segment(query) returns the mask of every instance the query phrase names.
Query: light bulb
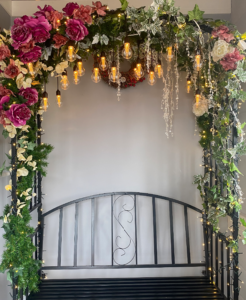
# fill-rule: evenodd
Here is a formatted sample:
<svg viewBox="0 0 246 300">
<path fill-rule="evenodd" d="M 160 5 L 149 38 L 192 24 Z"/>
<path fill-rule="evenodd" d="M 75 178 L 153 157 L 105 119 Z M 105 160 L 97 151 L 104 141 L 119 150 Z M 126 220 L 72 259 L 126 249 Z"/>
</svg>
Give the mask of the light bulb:
<svg viewBox="0 0 246 300">
<path fill-rule="evenodd" d="M 46 112 L 48 107 L 49 107 L 48 97 L 48 93 L 45 91 L 42 96 L 43 100 L 43 107 L 45 112 Z"/>
<path fill-rule="evenodd" d="M 156 82 L 155 74 L 153 66 L 151 66 L 149 71 L 148 82 L 150 86 L 151 84 L 151 86 L 155 84 Z"/>
<path fill-rule="evenodd" d="M 84 69 L 82 60 L 78 60 L 77 64 L 78 70 L 78 74 L 79 76 L 83 76 L 85 73 L 85 69 Z"/>
<path fill-rule="evenodd" d="M 76 54 L 74 52 L 74 47 L 70 45 L 71 46 L 68 46 L 66 57 L 69 62 L 73 62 L 76 58 Z"/>
<path fill-rule="evenodd" d="M 137 80 L 138 80 L 144 76 L 144 72 L 142 66 L 141 60 L 138 58 L 136 62 L 136 65 L 134 69 L 135 77 Z"/>
<path fill-rule="evenodd" d="M 57 102 L 57 104 L 59 108 L 62 106 L 61 95 L 61 93 L 58 89 L 56 92 Z"/>
<path fill-rule="evenodd" d="M 95 62 L 94 65 L 93 72 L 91 76 L 92 81 L 96 83 L 100 82 L 101 81 L 101 77 L 99 69 L 99 65 L 98 62 Z"/>
<path fill-rule="evenodd" d="M 118 75 L 117 65 L 116 67 L 116 63 L 117 62 L 113 61 L 111 67 L 111 71 L 109 77 L 110 81 L 114 83 L 118 81 L 121 76 L 120 72 Z"/>
<path fill-rule="evenodd" d="M 163 73 L 162 64 L 161 66 L 161 62 L 159 59 L 155 67 L 155 71 L 157 75 L 158 78 L 162 78 Z"/>
<path fill-rule="evenodd" d="M 168 46 L 170 47 L 167 47 L 167 59 L 170 63 L 172 61 L 173 57 L 173 51 L 172 46 Z"/>
<path fill-rule="evenodd" d="M 64 71 L 62 74 L 61 84 L 61 88 L 64 90 L 67 90 L 69 86 L 68 76 L 67 75 L 67 71 Z"/>
<path fill-rule="evenodd" d="M 191 85 L 192 81 L 191 83 L 191 76 L 190 74 L 187 78 L 187 93 L 190 93 Z"/>
<path fill-rule="evenodd" d="M 122 56 L 126 59 L 128 60 L 129 59 L 132 57 L 133 53 L 130 43 L 129 39 L 127 36 L 124 43 L 124 46 L 122 52 Z"/>
<path fill-rule="evenodd" d="M 198 90 L 197 88 L 195 97 L 196 101 L 196 105 L 197 107 L 200 101 L 201 95 L 199 88 Z"/>
<path fill-rule="evenodd" d="M 197 49 L 195 57 L 195 68 L 197 71 L 201 71 L 200 70 L 202 66 L 201 59 L 201 53 L 199 49 Z"/>
<path fill-rule="evenodd" d="M 99 67 L 102 71 L 106 71 L 108 68 L 108 64 L 107 64 L 105 52 L 102 52 L 100 58 L 100 62 Z"/>
<path fill-rule="evenodd" d="M 29 72 L 31 75 L 33 77 L 35 73 L 34 71 L 33 64 L 31 63 L 29 63 L 27 64 Z"/>
<path fill-rule="evenodd" d="M 79 74 L 77 65 L 75 65 L 73 69 L 73 75 L 74 79 L 73 80 L 75 85 L 77 85 L 79 83 L 80 79 L 79 78 Z"/>
</svg>

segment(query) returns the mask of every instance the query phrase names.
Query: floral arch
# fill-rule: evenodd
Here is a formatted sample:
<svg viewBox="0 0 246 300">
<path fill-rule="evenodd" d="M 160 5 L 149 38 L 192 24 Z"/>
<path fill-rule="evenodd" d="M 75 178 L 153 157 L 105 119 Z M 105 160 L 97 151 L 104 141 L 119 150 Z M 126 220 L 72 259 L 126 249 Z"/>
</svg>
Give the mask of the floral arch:
<svg viewBox="0 0 246 300">
<path fill-rule="evenodd" d="M 167 137 L 172 136 L 172 123 L 174 111 L 178 106 L 178 87 L 179 71 L 187 72 L 187 92 L 194 94 L 194 102 L 193 111 L 196 116 L 201 138 L 200 143 L 204 151 L 204 175 L 195 175 L 195 181 L 200 191 L 208 221 L 213 225 L 214 231 L 218 231 L 218 221 L 221 216 L 233 216 L 238 221 L 243 195 L 238 182 L 240 172 L 236 166 L 240 156 L 246 154 L 246 147 L 243 129 L 245 123 L 241 124 L 238 118 L 238 111 L 242 102 L 246 101 L 246 93 L 241 88 L 241 82 L 246 82 L 246 65 L 245 60 L 246 34 L 240 34 L 234 26 L 225 21 L 205 19 L 197 6 L 185 16 L 174 5 L 174 0 L 155 0 L 148 9 L 129 7 L 127 0 L 120 0 L 121 8 L 112 10 L 98 1 L 91 6 L 80 6 L 76 3 L 68 3 L 61 13 L 48 5 L 38 10 L 33 17 L 24 16 L 16 19 L 10 31 L 2 30 L 0 37 L 0 122 L 3 126 L 3 134 L 5 138 L 11 137 L 11 149 L 7 156 L 11 161 L 10 166 L 2 165 L 1 172 L 7 169 L 11 175 L 11 179 L 5 190 L 10 190 L 12 201 L 5 208 L 2 219 L 5 232 L 6 248 L 3 254 L 0 271 L 8 271 L 8 279 L 21 289 L 29 288 L 30 291 L 36 291 L 39 278 L 38 271 L 42 262 L 32 258 L 35 248 L 29 236 L 36 230 L 29 226 L 30 217 L 29 202 L 36 195 L 33 190 L 34 180 L 46 175 L 47 157 L 52 150 L 52 146 L 41 142 L 43 113 L 48 109 L 49 96 L 46 91 L 49 76 L 56 76 L 58 84 L 56 95 L 58 107 L 61 106 L 62 94 L 60 89 L 68 89 L 67 67 L 73 67 L 73 83 L 78 84 L 80 77 L 84 75 L 83 61 L 93 54 L 94 61 L 92 80 L 96 83 L 103 79 L 107 84 L 116 88 L 118 100 L 121 95 L 121 89 L 129 87 L 141 82 L 146 78 L 152 87 L 159 77 L 163 82 L 163 97 L 162 101 Z M 232 235 L 227 237 L 233 250 L 236 268 L 238 263 L 238 229 Z M 119 65 L 124 58 L 132 63 L 129 71 L 121 74 Z M 246 244 L 246 230 L 242 242 Z M 246 227 L 246 221 L 241 218 L 241 223 Z M 41 204 L 38 208 L 41 214 Z"/>
</svg>

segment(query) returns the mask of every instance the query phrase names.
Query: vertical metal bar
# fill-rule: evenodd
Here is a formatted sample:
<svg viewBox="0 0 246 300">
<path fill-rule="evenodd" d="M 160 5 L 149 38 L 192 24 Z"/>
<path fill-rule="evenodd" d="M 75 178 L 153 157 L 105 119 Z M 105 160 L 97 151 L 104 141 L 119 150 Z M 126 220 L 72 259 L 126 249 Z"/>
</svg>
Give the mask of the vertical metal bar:
<svg viewBox="0 0 246 300">
<path fill-rule="evenodd" d="M 134 195 L 134 203 L 135 211 L 134 209 L 135 219 L 134 217 L 135 221 L 135 251 L 136 265 L 138 265 L 138 249 L 137 244 L 138 246 L 137 239 L 137 206 L 136 195 Z"/>
<path fill-rule="evenodd" d="M 39 233 L 36 233 L 34 239 L 35 237 L 35 248 L 36 246 L 35 255 L 35 260 L 39 259 L 38 258 L 38 254 L 37 247 L 38 242 L 37 244 L 38 239 L 37 234 Z"/>
<path fill-rule="evenodd" d="M 35 192 L 34 201 L 34 205 L 38 204 L 37 203 L 37 194 L 36 196 L 37 192 L 37 172 L 35 172 L 34 179 L 34 194 Z"/>
<path fill-rule="evenodd" d="M 114 212 L 113 207 L 114 209 L 113 205 L 114 207 L 113 199 L 113 195 L 111 195 L 111 264 L 113 267 L 114 263 L 114 244 L 113 240 L 114 241 L 113 237 L 114 231 L 113 233 L 114 218 L 113 220 L 114 216 Z"/>
<path fill-rule="evenodd" d="M 77 250 L 78 234 L 78 224 L 79 208 L 79 203 L 76 203 L 75 206 L 75 219 L 74 236 L 74 267 L 78 266 L 77 265 Z"/>
<path fill-rule="evenodd" d="M 169 201 L 169 210 L 170 226 L 170 230 L 171 246 L 171 256 L 172 264 L 175 264 L 175 258 L 174 241 L 174 235 L 173 218 L 173 210 L 172 203 L 173 202 Z"/>
<path fill-rule="evenodd" d="M 29 296 L 28 288 L 26 288 L 25 292 L 26 300 L 27 300 L 28 294 Z"/>
<path fill-rule="evenodd" d="M 190 242 L 189 231 L 188 216 L 187 207 L 188 206 L 184 205 L 184 209 L 185 225 L 186 237 L 187 253 L 187 261 L 189 265 L 191 262 L 190 247 Z"/>
<path fill-rule="evenodd" d="M 58 240 L 58 264 L 56 265 L 61 266 L 61 256 L 62 240 L 62 231 L 63 215 L 63 208 L 60 209 L 59 220 L 59 225 Z"/>
<path fill-rule="evenodd" d="M 210 226 L 210 238 L 211 236 L 210 241 L 210 256 L 211 260 L 210 258 L 211 264 L 211 277 L 210 279 L 212 283 L 213 281 L 213 276 L 214 266 L 213 268 L 214 260 L 213 245 L 213 226 Z"/>
<path fill-rule="evenodd" d="M 224 244 L 222 239 L 221 241 L 221 290 L 223 296 L 224 294 Z"/>
<path fill-rule="evenodd" d="M 216 275 L 216 279 L 215 283 L 218 288 L 218 275 L 219 265 L 218 250 L 218 236 L 216 233 L 215 242 L 215 252 L 216 262 L 215 267 Z"/>
<path fill-rule="evenodd" d="M 231 293 L 231 283 L 230 268 L 230 249 L 227 244 L 227 299 L 230 299 Z"/>
<path fill-rule="evenodd" d="M 209 276 L 209 263 L 208 246 L 208 228 L 206 220 L 206 214 L 204 214 L 203 217 L 204 217 L 203 221 L 204 237 L 204 243 L 205 259 L 206 271 L 205 269 L 206 276 Z"/>
<path fill-rule="evenodd" d="M 93 199 L 95 198 L 91 199 L 91 266 L 94 266 L 95 262 L 94 260 L 95 256 L 94 258 L 95 252 L 94 254 L 95 246 L 95 199 Z"/>
<path fill-rule="evenodd" d="M 23 300 L 23 289 L 20 289 L 20 300 Z"/>
<path fill-rule="evenodd" d="M 154 246 L 154 263 L 157 264 L 158 264 L 158 260 L 157 245 L 157 239 L 156 222 L 156 208 L 155 197 L 152 197 L 152 202 L 153 218 L 153 230 Z"/>
<path fill-rule="evenodd" d="M 207 190 L 208 186 L 209 188 L 209 183 L 205 183 L 205 190 L 204 188 L 205 196 L 205 212 L 203 215 L 203 224 L 204 234 L 205 260 L 206 268 L 205 272 L 206 276 L 209 276 L 209 262 L 208 243 L 208 232 L 207 215 L 208 207 Z M 208 157 L 210 153 L 209 153 L 208 149 L 204 149 L 204 165 L 205 163 L 204 175 L 206 175 L 209 171 L 209 161 Z M 210 183 L 211 181 L 211 172 L 210 174 Z"/>
</svg>

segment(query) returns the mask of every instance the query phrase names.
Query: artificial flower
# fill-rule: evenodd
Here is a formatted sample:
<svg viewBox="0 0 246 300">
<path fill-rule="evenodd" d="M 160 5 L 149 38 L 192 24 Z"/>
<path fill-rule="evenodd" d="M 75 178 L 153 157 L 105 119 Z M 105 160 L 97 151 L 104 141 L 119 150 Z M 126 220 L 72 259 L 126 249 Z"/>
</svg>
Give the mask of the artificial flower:
<svg viewBox="0 0 246 300">
<path fill-rule="evenodd" d="M 38 93 L 36 89 L 31 88 L 27 88 L 25 89 L 22 87 L 19 92 L 18 95 L 22 96 L 23 98 L 27 100 L 25 103 L 26 105 L 31 106 L 38 102 Z"/>
<path fill-rule="evenodd" d="M 46 30 L 45 27 L 41 25 L 37 25 L 32 31 L 33 38 L 36 43 L 41 43 L 46 42 L 46 40 L 50 38 L 50 34 L 49 31 Z M 31 49 L 30 49 L 31 51 L 34 47 Z"/>
<path fill-rule="evenodd" d="M 37 46 L 35 46 L 31 51 L 24 53 L 26 52 L 20 52 L 19 56 L 18 56 L 22 62 L 26 64 L 29 63 L 35 62 L 40 58 L 42 54 L 41 47 Z"/>
<path fill-rule="evenodd" d="M 217 37 L 221 40 L 224 40 L 229 43 L 230 41 L 234 39 L 234 35 L 231 33 L 230 32 L 229 28 L 227 26 L 223 25 L 220 26 L 216 28 L 212 31 L 212 35 L 213 37 Z"/>
<path fill-rule="evenodd" d="M 105 16 L 106 14 L 105 10 L 107 9 L 107 6 L 103 6 L 101 2 L 99 1 L 95 1 L 97 2 L 92 2 L 93 6 L 94 4 L 93 11 L 93 12 L 96 11 L 98 15 Z"/>
<path fill-rule="evenodd" d="M 24 44 L 20 45 L 19 50 L 25 53 L 28 52 L 34 48 L 35 44 L 34 40 L 30 40 L 29 42 Z"/>
<path fill-rule="evenodd" d="M 60 19 L 61 21 L 63 17 L 63 13 L 61 13 L 57 11 L 52 11 L 50 15 L 50 19 L 49 20 L 52 24 L 53 28 L 55 29 L 59 28 L 60 24 Z"/>
<path fill-rule="evenodd" d="M 238 43 L 238 46 L 240 50 L 245 51 L 246 49 L 246 42 L 244 40 L 240 40 Z"/>
<path fill-rule="evenodd" d="M 78 9 L 75 10 L 73 16 L 74 14 L 74 19 L 79 19 L 83 21 L 85 23 L 92 24 L 92 19 L 91 15 L 92 11 L 92 7 L 88 6 L 90 5 L 83 6 L 85 5 L 81 5 Z"/>
<path fill-rule="evenodd" d="M 11 122 L 7 119 L 6 112 L 4 110 L 0 110 L 0 124 L 1 124 L 5 127 Z"/>
<path fill-rule="evenodd" d="M 28 72 L 27 68 L 22 66 L 25 66 L 23 62 L 21 62 L 18 58 L 16 61 L 15 59 L 15 64 L 19 69 L 20 72 L 24 74 L 27 74 Z"/>
<path fill-rule="evenodd" d="M 208 100 L 203 96 L 202 96 L 198 104 L 196 103 L 194 103 L 193 108 L 193 113 L 197 116 L 195 117 L 199 117 L 203 115 L 208 112 Z"/>
<path fill-rule="evenodd" d="M 31 17 L 24 16 L 21 18 L 17 18 L 14 20 L 14 24 L 11 29 L 11 35 L 14 42 L 12 45 L 14 48 L 15 49 L 19 49 L 20 46 L 27 43 L 32 39 L 31 28 L 28 23 L 33 18 Z"/>
<path fill-rule="evenodd" d="M 65 62 L 62 62 L 56 66 L 55 70 L 57 74 L 62 74 L 60 73 L 64 72 L 65 69 L 68 68 L 68 61 L 63 61 Z"/>
<path fill-rule="evenodd" d="M 8 95 L 9 97 L 10 95 L 14 96 L 14 93 L 10 90 L 6 88 L 6 87 L 1 84 L 0 85 L 0 97 Z"/>
<path fill-rule="evenodd" d="M 17 177 L 23 176 L 27 176 L 29 172 L 28 171 L 25 167 L 21 167 L 23 168 L 17 169 Z"/>
<path fill-rule="evenodd" d="M 0 47 L 0 60 L 3 60 L 11 56 L 10 50 L 9 49 L 7 45 L 2 44 Z"/>
<path fill-rule="evenodd" d="M 9 102 L 10 98 L 7 94 L 6 96 L 1 97 L 0 100 L 0 110 L 4 109 L 3 108 L 3 104 Z"/>
<path fill-rule="evenodd" d="M 244 59 L 245 56 L 240 54 L 239 50 L 236 47 L 233 52 L 226 55 L 220 62 L 225 71 L 232 70 L 236 70 L 237 66 L 236 62 L 240 61 L 240 60 Z"/>
<path fill-rule="evenodd" d="M 88 31 L 86 27 L 84 26 L 83 22 L 79 19 L 69 19 L 67 22 L 67 24 L 66 33 L 71 40 L 75 41 L 79 41 L 83 40 L 86 35 L 88 35 Z"/>
<path fill-rule="evenodd" d="M 13 124 L 13 125 L 17 127 L 26 125 L 26 121 L 30 119 L 31 115 L 31 112 L 29 108 L 24 104 L 12 104 L 9 110 L 5 112 L 8 118 Z"/>
<path fill-rule="evenodd" d="M 35 161 L 31 162 L 28 162 L 27 165 L 32 167 L 34 172 L 37 168 L 36 163 Z"/>
<path fill-rule="evenodd" d="M 55 40 L 54 48 L 58 49 L 62 46 L 66 44 L 68 40 L 68 38 L 58 33 L 56 33 L 53 37 L 54 42 Z"/>
<path fill-rule="evenodd" d="M 8 131 L 9 135 L 10 138 L 14 138 L 17 133 L 16 128 L 10 121 L 5 125 L 5 129 Z M 7 119 L 4 120 L 7 121 Z"/>
<path fill-rule="evenodd" d="M 212 56 L 214 61 L 217 62 L 223 58 L 229 53 L 232 53 L 234 50 L 234 48 L 229 44 L 225 41 L 223 40 L 219 40 L 215 42 L 214 47 L 211 53 L 211 57 Z"/>
<path fill-rule="evenodd" d="M 66 8 L 61 9 L 64 11 L 64 15 L 68 17 L 72 16 L 74 12 L 74 10 L 79 8 L 79 5 L 77 3 L 71 2 L 69 3 L 67 3 L 65 7 Z"/>
<path fill-rule="evenodd" d="M 25 78 L 23 74 L 21 73 L 17 76 L 16 81 L 16 82 L 18 89 L 21 89 L 22 87 L 25 88 L 31 87 L 32 83 L 32 80 L 29 76 L 25 81 Z"/>
<path fill-rule="evenodd" d="M 12 79 L 16 77 L 20 72 L 19 73 L 19 68 L 15 65 L 15 61 L 11 59 L 10 58 L 10 62 L 9 64 L 4 71 L 4 74 L 6 78 L 10 78 Z"/>
<path fill-rule="evenodd" d="M 51 12 L 55 10 L 54 9 L 53 7 L 49 5 L 45 5 L 43 9 L 39 6 L 38 7 L 39 11 L 38 11 L 35 13 L 33 14 L 38 17 L 43 16 L 47 18 L 48 18 Z"/>
</svg>

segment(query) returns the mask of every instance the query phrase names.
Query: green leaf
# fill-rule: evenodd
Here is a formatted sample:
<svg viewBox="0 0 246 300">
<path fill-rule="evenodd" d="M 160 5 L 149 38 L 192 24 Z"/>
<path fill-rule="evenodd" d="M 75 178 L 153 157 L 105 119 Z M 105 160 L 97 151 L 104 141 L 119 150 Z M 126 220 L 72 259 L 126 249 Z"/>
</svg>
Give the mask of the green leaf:
<svg viewBox="0 0 246 300">
<path fill-rule="evenodd" d="M 230 172 L 235 172 L 235 171 L 242 175 L 242 174 L 233 162 L 230 164 Z"/>
<path fill-rule="evenodd" d="M 189 11 L 188 13 L 189 17 L 189 21 L 194 20 L 199 20 L 203 18 L 203 15 L 205 11 L 201 11 L 198 6 L 197 4 L 196 4 L 193 10 L 194 11 Z"/>
<path fill-rule="evenodd" d="M 12 279 L 10 273 L 11 272 L 7 272 L 7 280 L 11 282 L 12 284 Z"/>
<path fill-rule="evenodd" d="M 5 160 L 1 168 L 0 169 L 0 175 L 2 175 L 2 174 L 5 169 Z"/>
<path fill-rule="evenodd" d="M 240 218 L 240 220 L 243 226 L 246 227 L 246 221 L 242 218 Z"/>
<path fill-rule="evenodd" d="M 3 130 L 2 135 L 3 135 L 5 139 L 9 137 L 9 134 L 7 130 Z"/>
<path fill-rule="evenodd" d="M 228 164 L 229 162 L 227 160 L 223 159 L 222 160 L 224 164 Z"/>
<path fill-rule="evenodd" d="M 122 10 L 126 10 L 126 9 L 128 6 L 128 1 L 126 0 L 120 0 L 122 6 L 121 7 Z"/>
<path fill-rule="evenodd" d="M 35 146 L 36 148 L 36 143 L 31 142 L 29 143 L 28 144 L 27 149 L 30 150 L 34 150 Z"/>
</svg>

